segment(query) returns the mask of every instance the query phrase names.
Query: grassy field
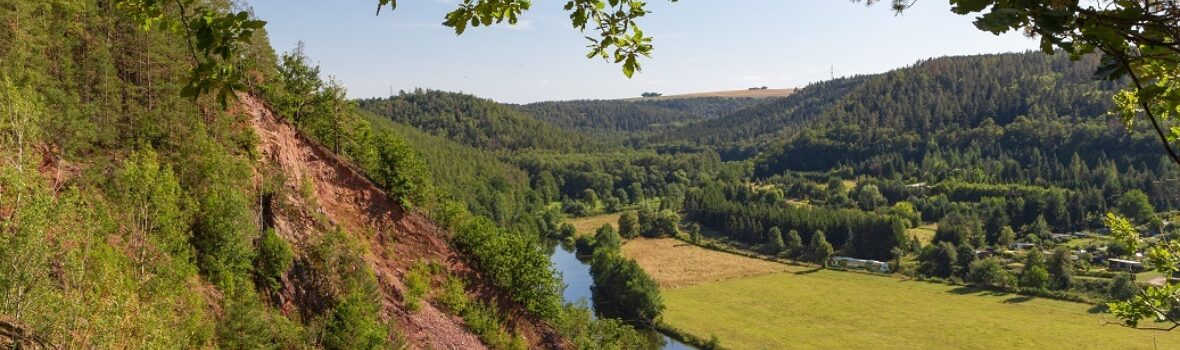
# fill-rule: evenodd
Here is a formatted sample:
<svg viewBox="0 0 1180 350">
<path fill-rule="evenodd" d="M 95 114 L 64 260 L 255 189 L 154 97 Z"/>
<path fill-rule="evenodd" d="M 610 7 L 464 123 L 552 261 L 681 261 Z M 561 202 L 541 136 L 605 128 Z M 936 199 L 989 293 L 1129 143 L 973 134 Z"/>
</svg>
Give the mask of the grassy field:
<svg viewBox="0 0 1180 350">
<path fill-rule="evenodd" d="M 602 227 L 605 224 L 609 224 L 618 230 L 618 221 L 621 214 L 619 213 L 614 213 L 580 218 L 569 220 L 569 223 L 575 227 L 578 235 L 594 235 L 598 228 Z"/>
<path fill-rule="evenodd" d="M 661 239 L 636 239 L 628 241 L 623 247 L 624 256 L 634 259 L 654 278 L 659 282 L 662 288 L 674 288 L 785 271 L 794 271 L 802 268 L 773 262 L 742 257 L 732 254 L 704 249 L 675 239 L 665 238 Z"/>
<path fill-rule="evenodd" d="M 662 317 L 669 325 L 704 338 L 716 335 L 724 347 L 738 349 L 821 348 L 906 349 L 1037 349 L 1060 348 L 1093 349 L 1180 349 L 1180 334 L 1132 330 L 1112 325 L 1101 325 L 1103 315 L 1090 313 L 1088 305 L 1007 294 L 983 292 L 967 288 L 854 273 L 821 270 L 814 272 L 779 273 L 666 290 L 663 294 L 667 309 Z"/>
<path fill-rule="evenodd" d="M 906 234 L 909 236 L 916 236 L 922 245 L 927 245 L 932 241 L 938 226 L 936 222 L 932 224 L 929 224 L 920 226 L 915 228 L 908 229 Z"/>
<path fill-rule="evenodd" d="M 968 288 L 857 273 L 802 268 L 708 250 L 671 239 L 653 240 L 634 240 L 624 245 L 624 255 L 634 259 L 664 287 L 663 296 L 667 308 L 662 318 L 666 324 L 704 339 L 716 334 L 725 348 L 744 349 L 814 348 L 895 349 L 1040 349 L 1063 348 L 1092 349 L 1158 349 L 1180 348 L 1180 332 L 1169 333 L 1132 330 L 1100 323 L 1106 315 L 1091 312 L 1092 305 L 980 291 Z"/>
<path fill-rule="evenodd" d="M 1071 249 L 1082 249 L 1088 246 L 1093 245 L 1100 246 L 1105 246 L 1109 244 L 1114 242 L 1114 239 L 1109 237 L 1089 237 L 1087 238 L 1075 238 L 1071 239 L 1063 244 L 1065 246 Z"/>
</svg>

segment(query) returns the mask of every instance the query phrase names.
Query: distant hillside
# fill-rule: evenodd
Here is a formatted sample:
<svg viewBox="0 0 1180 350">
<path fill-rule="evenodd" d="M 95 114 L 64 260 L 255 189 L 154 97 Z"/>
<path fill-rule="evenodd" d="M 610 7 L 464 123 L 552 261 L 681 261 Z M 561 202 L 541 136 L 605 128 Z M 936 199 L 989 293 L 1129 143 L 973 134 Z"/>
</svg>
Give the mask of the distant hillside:
<svg viewBox="0 0 1180 350">
<path fill-rule="evenodd" d="M 784 89 L 756 89 L 732 90 L 692 93 L 654 97 L 649 97 L 631 98 L 626 100 L 661 100 L 691 98 L 712 97 L 735 98 L 756 98 L 785 97 L 794 93 L 799 89 L 793 88 L 786 88 Z"/>
<path fill-rule="evenodd" d="M 670 129 L 691 122 L 715 119 L 754 105 L 766 103 L 767 99 L 706 97 L 694 98 L 623 100 L 583 100 L 534 103 L 518 107 L 523 111 L 538 119 L 560 127 L 590 132 L 650 132 Z"/>
<path fill-rule="evenodd" d="M 740 110 L 724 117 L 692 123 L 638 142 L 650 146 L 670 145 L 713 148 L 726 160 L 751 160 L 757 177 L 769 177 L 792 171 L 834 171 L 842 169 L 883 178 L 921 179 L 966 178 L 976 181 L 1026 183 L 1072 187 L 1097 186 L 1106 189 L 1109 198 L 1127 188 L 1145 189 L 1156 203 L 1167 206 L 1180 201 L 1144 170 L 1164 173 L 1158 141 L 1143 129 L 1128 133 L 1122 124 L 1108 116 L 1112 95 L 1123 82 L 1092 80 L 1098 57 L 1086 57 L 1074 62 L 1065 55 L 1051 56 L 1036 52 L 935 58 L 889 72 L 813 84 L 784 99 Z"/>
<path fill-rule="evenodd" d="M 491 150 L 536 148 L 541 149 L 564 150 L 582 149 L 587 147 L 589 139 L 579 133 L 558 128 L 536 119 L 508 105 L 466 94 L 420 89 L 389 98 L 375 98 L 359 100 L 358 105 L 363 109 L 396 122 L 410 125 L 432 134 L 445 137 L 457 142 L 471 146 Z"/>
</svg>

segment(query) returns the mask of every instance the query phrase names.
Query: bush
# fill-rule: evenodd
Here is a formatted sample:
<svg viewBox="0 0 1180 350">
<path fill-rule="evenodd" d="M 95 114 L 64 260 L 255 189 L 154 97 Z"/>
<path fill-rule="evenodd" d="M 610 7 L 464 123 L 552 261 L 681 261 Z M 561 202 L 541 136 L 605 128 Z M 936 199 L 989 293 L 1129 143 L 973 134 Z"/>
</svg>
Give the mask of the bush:
<svg viewBox="0 0 1180 350">
<path fill-rule="evenodd" d="M 1107 296 L 1112 299 L 1118 301 L 1130 299 L 1132 297 L 1138 292 L 1138 288 L 1135 286 L 1134 275 L 1123 273 L 1114 278 L 1109 285 Z"/>
<path fill-rule="evenodd" d="M 580 304 L 574 305 L 568 304 L 564 307 L 561 318 L 554 325 L 560 334 L 570 341 L 575 349 L 638 349 L 646 347 L 648 343 L 647 339 L 632 327 L 616 319 L 606 318 L 595 318 L 586 303 L 582 300 Z"/>
<path fill-rule="evenodd" d="M 527 349 L 527 345 L 521 338 L 512 336 L 501 329 L 500 325 L 501 321 L 498 307 L 494 304 L 486 304 L 481 302 L 477 302 L 469 305 L 462 314 L 463 318 L 468 327 L 486 344 L 495 349 Z"/>
<path fill-rule="evenodd" d="M 495 285 L 505 290 L 512 298 L 543 319 L 550 320 L 557 318 L 561 308 L 561 291 L 563 287 L 560 281 L 550 268 L 549 258 L 538 246 L 535 240 L 526 235 L 514 234 L 496 226 L 494 222 L 482 217 L 471 217 L 453 229 L 454 243 L 462 250 L 471 257 L 474 267 L 484 272 Z"/>
<path fill-rule="evenodd" d="M 430 285 L 431 273 L 427 264 L 420 262 L 414 265 L 407 273 L 405 279 L 406 289 L 405 300 L 407 308 L 412 311 L 418 311 L 421 307 L 421 303 L 425 297 L 430 293 Z"/>
<path fill-rule="evenodd" d="M 622 239 L 612 226 L 609 224 L 605 224 L 597 230 L 594 240 L 594 249 L 603 249 L 615 251 L 620 251 L 622 244 Z"/>
<path fill-rule="evenodd" d="M 998 259 L 993 257 L 974 261 L 969 265 L 967 276 L 967 280 L 973 283 L 984 286 L 998 286 L 1005 287 L 1012 284 L 1012 276 Z"/>
<path fill-rule="evenodd" d="M 293 264 L 293 255 L 287 242 L 276 235 L 273 229 L 267 229 L 263 233 L 258 243 L 258 253 L 255 259 L 255 271 L 256 277 L 262 286 L 273 291 L 278 289 L 282 276 Z"/>
<path fill-rule="evenodd" d="M 382 131 L 378 134 L 376 140 L 376 148 L 378 157 L 377 168 L 369 171 L 370 178 L 380 187 L 407 209 L 412 209 L 415 204 L 422 204 L 429 200 L 431 192 L 430 174 L 426 165 L 405 142 L 391 133 Z"/>
<path fill-rule="evenodd" d="M 466 293 L 466 283 L 461 277 L 453 275 L 449 275 L 443 285 L 441 293 L 438 297 L 439 303 L 445 308 L 453 313 L 462 315 L 469 303 L 469 299 Z"/>
<path fill-rule="evenodd" d="M 359 288 L 351 291 L 335 306 L 327 323 L 323 340 L 323 344 L 326 349 L 383 349 L 388 348 L 387 340 L 389 327 L 380 320 L 379 313 L 379 304 L 374 295 Z"/>
</svg>

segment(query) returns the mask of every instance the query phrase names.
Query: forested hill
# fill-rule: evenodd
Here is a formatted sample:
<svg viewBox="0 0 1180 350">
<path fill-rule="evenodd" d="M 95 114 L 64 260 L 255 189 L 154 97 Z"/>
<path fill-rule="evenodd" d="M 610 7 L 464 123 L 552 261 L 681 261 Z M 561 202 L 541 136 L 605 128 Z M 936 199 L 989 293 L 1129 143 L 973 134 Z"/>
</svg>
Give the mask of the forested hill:
<svg viewBox="0 0 1180 350">
<path fill-rule="evenodd" d="M 508 105 L 466 94 L 419 89 L 411 92 L 405 92 L 390 98 L 376 98 L 357 100 L 361 108 L 399 123 L 404 123 L 438 136 L 442 136 L 466 145 L 492 150 L 517 150 L 529 148 L 568 151 L 588 148 L 590 139 L 575 131 L 561 129 L 535 119 Z"/>
<path fill-rule="evenodd" d="M 881 74 L 841 79 L 809 85 L 781 102 L 741 111 L 713 121 L 692 125 L 667 133 L 667 140 L 686 139 L 699 140 L 716 145 L 765 142 L 764 136 L 795 127 L 815 128 L 819 126 L 856 126 L 868 132 L 890 133 L 902 130 L 920 135 L 939 132 L 948 128 L 975 127 L 988 118 L 1003 126 L 1022 115 L 1037 118 L 1052 118 L 1074 116 L 1087 118 L 1102 115 L 1110 103 L 1109 95 L 1116 83 L 1089 79 L 1097 63 L 1093 56 L 1074 62 L 1064 55 L 1051 56 L 1032 52 L 1019 53 L 936 58 L 919 62 L 914 65 Z"/>
<path fill-rule="evenodd" d="M 775 99 L 708 97 L 660 100 L 587 100 L 544 102 L 523 105 L 518 108 L 538 119 L 560 127 L 590 132 L 646 133 L 667 130 L 692 122 L 716 119 L 748 107 L 765 103 Z"/>
</svg>

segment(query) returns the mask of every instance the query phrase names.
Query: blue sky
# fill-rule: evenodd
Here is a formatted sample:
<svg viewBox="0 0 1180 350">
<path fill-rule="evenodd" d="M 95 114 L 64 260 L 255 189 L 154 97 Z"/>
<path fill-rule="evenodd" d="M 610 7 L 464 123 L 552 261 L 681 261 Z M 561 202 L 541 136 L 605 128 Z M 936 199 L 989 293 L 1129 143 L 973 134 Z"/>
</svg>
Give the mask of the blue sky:
<svg viewBox="0 0 1180 350">
<path fill-rule="evenodd" d="M 646 33 L 654 37 L 655 55 L 643 62 L 643 70 L 631 79 L 624 78 L 618 65 L 585 58 L 586 42 L 582 34 L 572 28 L 559 0 L 537 0 L 515 28 L 506 25 L 470 29 L 460 37 L 439 23 L 457 0 L 401 0 L 398 10 L 374 16 L 377 0 L 248 0 L 257 15 L 270 23 L 267 27 L 275 50 L 288 51 L 301 39 L 313 61 L 319 62 L 325 75 L 335 76 L 346 84 L 352 97 L 387 96 L 390 90 L 409 90 L 417 87 L 464 92 L 501 101 L 519 103 L 549 100 L 634 97 L 649 90 L 669 94 L 703 91 L 742 89 L 754 86 L 793 87 L 828 78 L 832 66 L 837 76 L 883 72 L 937 56 L 1034 50 L 1036 42 L 1016 33 L 997 36 L 977 30 L 971 23 L 973 17 L 954 15 L 945 1 L 921 1 L 903 15 L 895 17 L 885 4 L 869 7 L 843 0 L 682 0 L 678 3 L 650 0 L 652 12 L 641 23 Z"/>
</svg>

